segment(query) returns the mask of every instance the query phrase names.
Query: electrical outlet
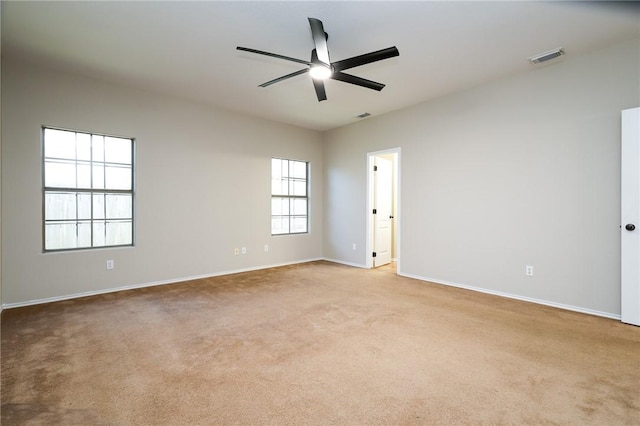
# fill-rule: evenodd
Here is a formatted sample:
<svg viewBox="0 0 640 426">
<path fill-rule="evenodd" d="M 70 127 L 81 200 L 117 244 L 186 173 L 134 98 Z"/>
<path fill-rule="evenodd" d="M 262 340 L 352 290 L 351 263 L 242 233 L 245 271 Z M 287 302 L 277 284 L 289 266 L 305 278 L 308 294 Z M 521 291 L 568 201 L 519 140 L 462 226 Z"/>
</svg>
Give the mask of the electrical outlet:
<svg viewBox="0 0 640 426">
<path fill-rule="evenodd" d="M 534 273 L 533 266 L 527 265 L 525 268 L 525 275 L 531 277 L 535 274 Z"/>
<path fill-rule="evenodd" d="M 246 247 L 242 247 L 241 252 L 243 255 L 247 254 L 247 249 Z"/>
<path fill-rule="evenodd" d="M 269 245 L 265 244 L 264 247 L 264 251 L 267 252 L 269 251 Z"/>
<path fill-rule="evenodd" d="M 356 250 L 356 243 L 353 243 L 352 246 L 352 250 Z"/>
<path fill-rule="evenodd" d="M 234 248 L 234 255 L 239 255 L 240 253 L 240 252 L 239 248 Z"/>
<path fill-rule="evenodd" d="M 109 270 L 115 269 L 114 268 L 114 261 L 112 260 L 107 260 L 106 263 L 106 269 Z"/>
</svg>

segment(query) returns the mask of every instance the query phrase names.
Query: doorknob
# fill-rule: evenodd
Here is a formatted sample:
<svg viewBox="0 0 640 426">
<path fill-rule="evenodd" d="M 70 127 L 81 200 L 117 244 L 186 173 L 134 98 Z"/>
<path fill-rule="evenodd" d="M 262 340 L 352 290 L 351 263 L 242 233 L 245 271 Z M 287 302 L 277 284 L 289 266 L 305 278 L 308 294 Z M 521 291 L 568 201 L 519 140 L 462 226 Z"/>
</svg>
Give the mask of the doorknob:
<svg viewBox="0 0 640 426">
<path fill-rule="evenodd" d="M 627 224 L 625 227 L 626 230 L 629 231 L 634 231 L 636 227 L 635 226 L 634 224 Z"/>
</svg>

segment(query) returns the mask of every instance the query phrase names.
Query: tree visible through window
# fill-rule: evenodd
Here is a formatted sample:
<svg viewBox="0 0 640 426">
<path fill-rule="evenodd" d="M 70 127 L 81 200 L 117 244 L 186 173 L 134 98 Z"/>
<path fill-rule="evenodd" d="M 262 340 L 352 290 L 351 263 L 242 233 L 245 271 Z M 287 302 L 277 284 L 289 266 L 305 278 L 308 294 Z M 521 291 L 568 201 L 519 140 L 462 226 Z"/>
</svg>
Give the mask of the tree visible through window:
<svg viewBox="0 0 640 426">
<path fill-rule="evenodd" d="M 44 242 L 45 251 L 133 245 L 134 194 L 133 189 L 133 157 L 134 143 L 132 139 L 49 128 L 43 128 L 43 166 Z"/>
<path fill-rule="evenodd" d="M 308 232 L 308 162 L 272 158 L 272 184 L 271 231 L 272 235 L 304 233 Z"/>
</svg>

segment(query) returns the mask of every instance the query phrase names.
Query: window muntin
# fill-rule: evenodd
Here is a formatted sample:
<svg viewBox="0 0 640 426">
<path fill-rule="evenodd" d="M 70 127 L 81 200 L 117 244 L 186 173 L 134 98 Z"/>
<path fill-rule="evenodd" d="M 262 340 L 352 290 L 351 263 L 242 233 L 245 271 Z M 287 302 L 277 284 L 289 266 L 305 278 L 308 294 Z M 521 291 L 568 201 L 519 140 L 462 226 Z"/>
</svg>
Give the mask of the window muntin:
<svg viewBox="0 0 640 426">
<path fill-rule="evenodd" d="M 133 182 L 134 172 L 133 161 L 134 143 L 133 139 L 44 127 L 43 132 L 43 171 L 44 251 L 50 251 L 133 245 L 133 235 L 134 201 Z"/>
<path fill-rule="evenodd" d="M 307 162 L 284 159 L 272 158 L 272 179 L 271 192 L 272 196 L 271 207 L 271 231 L 272 235 L 308 233 L 308 173 L 309 167 Z"/>
</svg>

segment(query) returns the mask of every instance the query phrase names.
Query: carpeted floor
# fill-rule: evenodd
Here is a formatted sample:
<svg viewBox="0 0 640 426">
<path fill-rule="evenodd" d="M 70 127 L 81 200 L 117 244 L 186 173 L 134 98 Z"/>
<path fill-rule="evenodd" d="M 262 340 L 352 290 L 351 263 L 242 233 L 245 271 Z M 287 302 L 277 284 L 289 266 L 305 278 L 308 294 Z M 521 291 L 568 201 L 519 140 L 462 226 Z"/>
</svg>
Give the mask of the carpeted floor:
<svg viewBox="0 0 640 426">
<path fill-rule="evenodd" d="M 640 328 L 610 320 L 399 277 L 391 269 L 365 270 L 324 262 L 316 262 L 9 310 L 2 312 L 1 375 L 2 424 L 202 425 L 206 424 L 273 425 L 331 424 L 350 425 L 455 424 L 640 424 Z"/>
</svg>

